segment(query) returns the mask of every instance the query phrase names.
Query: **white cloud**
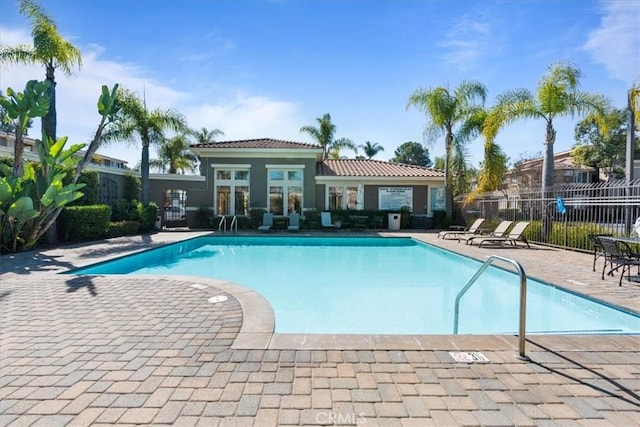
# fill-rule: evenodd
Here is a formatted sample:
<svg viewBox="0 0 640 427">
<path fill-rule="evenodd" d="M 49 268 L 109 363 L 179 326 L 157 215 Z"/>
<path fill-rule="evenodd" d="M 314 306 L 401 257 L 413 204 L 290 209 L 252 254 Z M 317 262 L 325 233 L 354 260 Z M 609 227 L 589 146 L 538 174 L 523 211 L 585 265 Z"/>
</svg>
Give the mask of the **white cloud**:
<svg viewBox="0 0 640 427">
<path fill-rule="evenodd" d="M 147 76 L 145 68 L 137 64 L 115 62 L 105 58 L 107 52 L 99 45 L 89 45 L 82 49 L 83 61 L 82 69 L 75 72 L 73 77 L 67 78 L 61 72 L 56 75 L 57 82 L 56 105 L 58 116 L 57 136 L 68 136 L 72 143 L 86 142 L 92 137 L 99 120 L 96 105 L 103 83 L 111 87 L 117 83 L 146 96 L 147 105 L 151 108 L 170 108 L 185 114 L 191 127 L 219 128 L 225 132 L 224 139 L 236 139 L 266 137 L 300 140 L 299 128 L 304 121 L 299 117 L 297 104 L 239 92 L 216 104 L 206 103 L 213 97 L 206 93 L 192 93 L 180 92 L 165 84 Z M 21 91 L 29 79 L 44 79 L 44 71 L 41 66 L 3 65 L 0 69 L 0 89 L 12 88 Z M 101 154 L 128 161 L 130 167 L 135 167 L 140 158 L 140 149 L 135 146 L 128 146 L 123 142 L 99 149 Z M 25 30 L 13 30 L 0 27 L 0 35 L 5 45 L 30 44 L 30 36 Z M 34 126 L 29 132 L 31 136 L 40 137 L 40 121 L 35 119 Z"/>
<path fill-rule="evenodd" d="M 438 46 L 449 50 L 442 59 L 445 64 L 454 66 L 462 71 L 472 68 L 479 59 L 482 59 L 491 45 L 491 36 L 490 26 L 488 22 L 482 22 L 480 17 L 472 17 L 468 15 L 464 15 L 456 22 L 446 34 L 445 40 L 438 43 Z"/>
<path fill-rule="evenodd" d="M 185 106 L 183 110 L 190 119 L 190 126 L 197 128 L 205 127 L 209 129 L 217 128 L 225 132 L 223 140 L 232 140 L 250 138 L 272 137 L 278 139 L 293 139 L 300 140 L 299 130 L 301 121 L 296 104 L 289 102 L 276 100 L 262 96 L 253 96 L 241 93 L 237 93 L 233 98 L 217 104 L 204 104 L 189 106 Z"/>
<path fill-rule="evenodd" d="M 640 77 L 640 38 L 639 34 L 640 22 L 640 4 L 635 0 L 610 0 L 603 3 L 604 11 L 599 27 L 591 32 L 583 48 L 590 53 L 594 61 L 603 65 L 613 78 L 629 83 Z"/>
</svg>

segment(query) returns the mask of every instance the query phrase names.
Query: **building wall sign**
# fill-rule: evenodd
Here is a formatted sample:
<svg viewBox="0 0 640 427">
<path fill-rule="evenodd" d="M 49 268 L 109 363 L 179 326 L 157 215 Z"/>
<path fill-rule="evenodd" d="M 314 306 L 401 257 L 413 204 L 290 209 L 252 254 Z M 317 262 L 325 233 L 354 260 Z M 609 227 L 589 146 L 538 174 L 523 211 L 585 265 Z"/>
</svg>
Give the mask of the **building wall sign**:
<svg viewBox="0 0 640 427">
<path fill-rule="evenodd" d="M 398 210 L 403 207 L 407 207 L 412 211 L 413 203 L 413 188 L 409 187 L 380 187 L 378 190 L 378 210 Z"/>
</svg>

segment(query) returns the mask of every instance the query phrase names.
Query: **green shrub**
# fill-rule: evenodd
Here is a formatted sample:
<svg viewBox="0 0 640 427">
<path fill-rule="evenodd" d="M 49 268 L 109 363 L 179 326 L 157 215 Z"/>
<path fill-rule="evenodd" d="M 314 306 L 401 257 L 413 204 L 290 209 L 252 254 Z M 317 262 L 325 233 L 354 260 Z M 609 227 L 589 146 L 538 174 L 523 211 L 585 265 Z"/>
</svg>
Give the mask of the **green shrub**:
<svg viewBox="0 0 640 427">
<path fill-rule="evenodd" d="M 129 173 L 126 174 L 124 179 L 125 179 L 123 187 L 123 199 L 130 200 L 139 200 L 141 191 L 141 179 Z"/>
<path fill-rule="evenodd" d="M 111 220 L 112 222 L 127 221 L 139 221 L 138 210 L 138 204 L 137 200 L 118 199 L 111 204 L 112 215 Z"/>
<path fill-rule="evenodd" d="M 196 212 L 194 218 L 194 225 L 196 228 L 205 229 L 213 227 L 213 215 L 212 211 L 208 208 L 204 207 L 200 207 Z"/>
<path fill-rule="evenodd" d="M 593 223 L 568 223 L 557 221 L 552 222 L 551 232 L 546 240 L 542 233 L 542 221 L 532 221 L 523 234 L 528 240 L 545 243 L 551 245 L 584 250 L 593 250 L 588 235 L 591 234 L 603 234 L 609 232 L 605 228 Z"/>
<path fill-rule="evenodd" d="M 123 236 L 136 235 L 138 232 L 140 225 L 139 221 L 120 221 L 116 222 L 111 222 L 107 231 L 107 237 L 110 238 Z"/>
<path fill-rule="evenodd" d="M 111 214 L 111 208 L 107 205 L 93 205 L 91 206 L 70 206 L 63 209 L 59 217 L 58 224 L 59 237 L 66 242 L 74 242 L 101 239 L 107 235 Z"/>
<path fill-rule="evenodd" d="M 137 214 L 139 221 L 140 225 L 139 230 L 142 233 L 150 232 L 154 229 L 157 218 L 159 212 L 157 204 L 155 202 L 151 202 L 146 206 L 141 203 L 137 203 Z"/>
</svg>

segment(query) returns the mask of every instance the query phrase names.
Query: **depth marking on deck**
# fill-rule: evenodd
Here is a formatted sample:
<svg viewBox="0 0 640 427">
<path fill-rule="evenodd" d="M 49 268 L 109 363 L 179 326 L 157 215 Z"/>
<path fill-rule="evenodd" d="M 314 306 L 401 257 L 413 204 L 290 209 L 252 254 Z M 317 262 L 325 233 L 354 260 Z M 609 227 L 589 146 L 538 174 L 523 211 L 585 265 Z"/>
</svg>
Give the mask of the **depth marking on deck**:
<svg viewBox="0 0 640 427">
<path fill-rule="evenodd" d="M 207 288 L 207 286 L 202 284 L 194 283 L 196 284 L 192 284 L 191 287 L 196 288 L 194 289 L 202 290 Z"/>
<path fill-rule="evenodd" d="M 213 303 L 223 302 L 227 300 L 228 298 L 227 296 L 223 295 L 217 295 L 219 296 L 214 296 L 208 299 L 208 302 Z"/>
<path fill-rule="evenodd" d="M 582 286 L 589 286 L 588 284 L 571 279 L 566 279 L 567 282 Z"/>
<path fill-rule="evenodd" d="M 485 355 L 480 352 L 449 352 L 450 356 L 457 362 L 462 363 L 487 362 L 489 362 L 489 360 Z"/>
</svg>

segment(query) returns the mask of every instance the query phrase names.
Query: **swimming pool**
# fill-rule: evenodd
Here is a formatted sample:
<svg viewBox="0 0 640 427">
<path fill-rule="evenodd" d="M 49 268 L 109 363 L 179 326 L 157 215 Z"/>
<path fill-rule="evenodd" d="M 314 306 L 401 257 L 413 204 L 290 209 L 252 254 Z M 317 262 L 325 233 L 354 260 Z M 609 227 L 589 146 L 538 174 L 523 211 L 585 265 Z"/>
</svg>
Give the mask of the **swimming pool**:
<svg viewBox="0 0 640 427">
<path fill-rule="evenodd" d="M 69 272 L 73 274 L 150 274 L 195 275 L 227 280 L 254 289 L 265 297 L 274 309 L 277 333 L 436 334 L 451 334 L 453 330 L 454 301 L 459 291 L 481 266 L 479 262 L 409 238 L 367 237 L 250 237 L 244 236 L 216 237 L 197 238 Z M 640 333 L 640 317 L 531 279 L 528 283 L 527 310 L 527 333 Z M 461 299 L 459 334 L 514 334 L 518 329 L 519 277 L 500 268 L 490 267 Z"/>
</svg>

